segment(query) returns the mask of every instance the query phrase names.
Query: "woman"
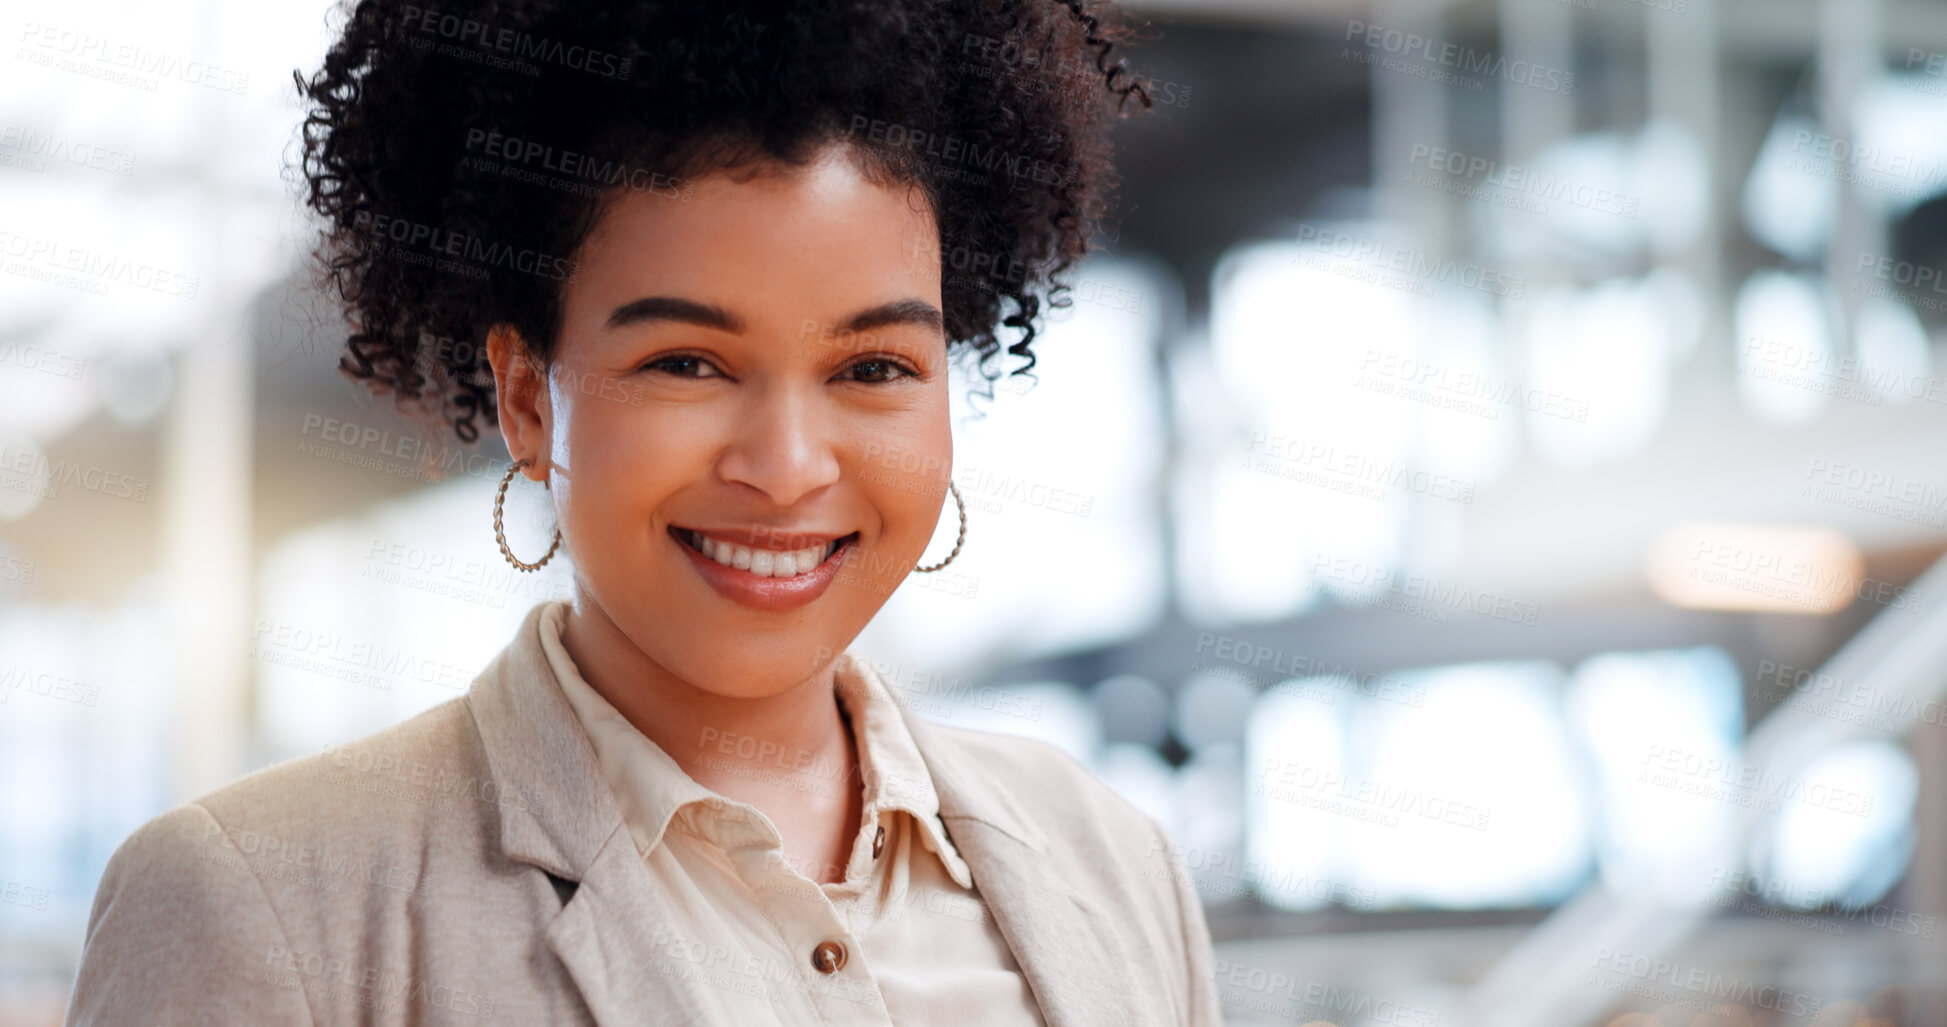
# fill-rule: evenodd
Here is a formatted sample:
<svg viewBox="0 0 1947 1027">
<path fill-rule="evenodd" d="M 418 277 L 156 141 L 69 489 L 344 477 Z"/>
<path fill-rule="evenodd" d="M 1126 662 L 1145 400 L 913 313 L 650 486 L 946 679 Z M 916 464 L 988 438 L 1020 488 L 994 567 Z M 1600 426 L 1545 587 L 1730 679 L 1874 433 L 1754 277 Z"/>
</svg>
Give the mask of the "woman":
<svg viewBox="0 0 1947 1027">
<path fill-rule="evenodd" d="M 1218 1024 L 1210 945 L 1197 897 L 1161 828 L 1047 743 L 926 723 L 849 645 L 888 596 L 916 566 L 951 495 L 948 365 L 953 353 L 999 358 L 1003 326 L 1026 361 L 1042 302 L 1063 300 L 1052 279 L 1082 256 L 1110 181 L 1105 125 L 1124 99 L 1149 100 L 1112 58 L 1111 12 L 1073 3 L 1003 0 L 757 3 L 554 2 L 433 8 L 366 0 L 309 82 L 304 165 L 311 206 L 329 221 L 321 252 L 354 323 L 344 370 L 448 420 L 463 441 L 497 425 L 513 460 L 492 512 L 503 554 L 524 570 L 572 554 L 573 599 L 539 604 L 465 695 L 354 744 L 267 769 L 155 818 L 117 850 L 95 901 L 69 1023 L 125 1023 Z M 548 489 L 560 525 L 546 553 L 518 555 L 502 529 L 501 504 L 516 472 Z"/>
</svg>

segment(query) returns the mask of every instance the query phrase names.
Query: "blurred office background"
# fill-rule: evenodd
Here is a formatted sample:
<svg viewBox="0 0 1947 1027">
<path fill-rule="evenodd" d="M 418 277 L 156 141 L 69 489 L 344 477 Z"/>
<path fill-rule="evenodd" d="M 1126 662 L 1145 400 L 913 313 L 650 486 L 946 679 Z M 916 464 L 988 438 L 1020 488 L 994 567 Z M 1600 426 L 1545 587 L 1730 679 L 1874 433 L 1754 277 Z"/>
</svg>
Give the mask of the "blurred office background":
<svg viewBox="0 0 1947 1027">
<path fill-rule="evenodd" d="M 1159 103 L 1119 129 L 1125 180 L 1119 214 L 1047 335 L 1033 388 L 1010 378 L 991 402 L 956 399 L 956 474 L 971 520 L 965 549 L 947 572 L 913 578 L 857 643 L 933 719 L 1049 738 L 1172 828 L 1206 903 L 1230 1023 L 1300 1025 L 1922 1025 L 1947 1018 L 1947 522 L 1947 8 L 1918 0 L 1158 0 L 1132 5 L 1162 30 L 1131 58 Z M 520 576 L 500 560 L 487 515 L 506 460 L 497 436 L 468 451 L 431 437 L 333 370 L 343 330 L 297 265 L 310 236 L 283 173 L 297 117 L 290 69 L 314 68 L 328 32 L 323 3 L 13 3 L 0 73 L 0 756 L 0 1024 L 58 1023 L 97 878 L 111 850 L 146 817 L 252 769 L 370 732 L 459 694 L 535 602 L 565 594 L 568 567 Z M 550 525 L 536 489 L 510 499 L 517 551 L 540 551 Z M 950 509 L 928 560 L 952 543 Z"/>
</svg>

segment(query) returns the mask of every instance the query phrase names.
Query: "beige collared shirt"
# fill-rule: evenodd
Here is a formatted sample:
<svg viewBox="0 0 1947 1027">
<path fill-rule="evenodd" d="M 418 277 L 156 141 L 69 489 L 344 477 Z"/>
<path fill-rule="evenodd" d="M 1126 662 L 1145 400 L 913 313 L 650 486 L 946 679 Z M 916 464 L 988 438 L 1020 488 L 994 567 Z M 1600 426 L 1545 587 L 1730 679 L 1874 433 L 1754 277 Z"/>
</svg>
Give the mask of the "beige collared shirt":
<svg viewBox="0 0 1947 1027">
<path fill-rule="evenodd" d="M 702 786 L 622 716 L 583 679 L 559 638 L 568 602 L 554 599 L 542 612 L 540 635 L 546 658 L 593 747 L 655 886 L 667 901 L 673 922 L 658 926 L 659 949 L 682 966 L 660 968 L 706 981 L 724 1024 L 847 1025 L 1045 1025 L 1032 992 L 944 828 L 930 775 L 882 679 L 848 654 L 839 659 L 834 688 L 855 734 L 864 788 L 864 814 L 842 882 L 820 884 L 785 861 L 777 828 L 759 809 Z M 852 784 L 846 767 L 824 776 L 834 788 Z M 750 753 L 722 757 L 751 767 Z"/>
</svg>

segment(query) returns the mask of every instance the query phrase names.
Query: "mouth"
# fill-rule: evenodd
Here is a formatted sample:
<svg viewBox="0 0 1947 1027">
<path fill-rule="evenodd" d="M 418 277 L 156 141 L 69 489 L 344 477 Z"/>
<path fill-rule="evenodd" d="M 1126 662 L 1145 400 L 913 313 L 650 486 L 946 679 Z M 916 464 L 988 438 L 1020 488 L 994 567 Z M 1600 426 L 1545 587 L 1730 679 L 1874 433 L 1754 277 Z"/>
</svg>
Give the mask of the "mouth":
<svg viewBox="0 0 1947 1027">
<path fill-rule="evenodd" d="M 790 579 L 800 577 L 825 566 L 843 549 L 856 543 L 860 537 L 857 531 L 833 538 L 802 534 L 793 535 L 753 533 L 745 537 L 762 538 L 768 545 L 755 546 L 728 540 L 676 525 L 669 525 L 668 533 L 688 550 L 726 569 L 741 572 L 756 578 Z"/>
<path fill-rule="evenodd" d="M 764 541 L 778 547 L 752 546 L 722 538 L 730 532 L 705 532 L 673 525 L 668 530 L 701 580 L 722 597 L 752 610 L 779 613 L 800 608 L 822 596 L 838 577 L 840 566 L 860 541 L 859 531 L 836 537 L 804 534 L 786 535 L 756 531 L 735 532 L 747 541 Z"/>
</svg>

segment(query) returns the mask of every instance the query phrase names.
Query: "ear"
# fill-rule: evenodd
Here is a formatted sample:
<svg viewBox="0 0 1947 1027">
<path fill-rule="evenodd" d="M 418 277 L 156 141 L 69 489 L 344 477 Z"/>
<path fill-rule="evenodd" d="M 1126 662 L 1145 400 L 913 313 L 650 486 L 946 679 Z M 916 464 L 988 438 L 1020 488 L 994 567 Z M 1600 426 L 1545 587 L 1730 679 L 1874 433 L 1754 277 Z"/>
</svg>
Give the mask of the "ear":
<svg viewBox="0 0 1947 1027">
<path fill-rule="evenodd" d="M 516 462 L 526 459 L 534 462 L 520 472 L 532 480 L 545 482 L 549 475 L 548 463 L 552 418 L 544 371 L 516 329 L 510 324 L 498 324 L 489 329 L 486 350 L 494 375 L 499 426 L 511 457 Z"/>
</svg>

